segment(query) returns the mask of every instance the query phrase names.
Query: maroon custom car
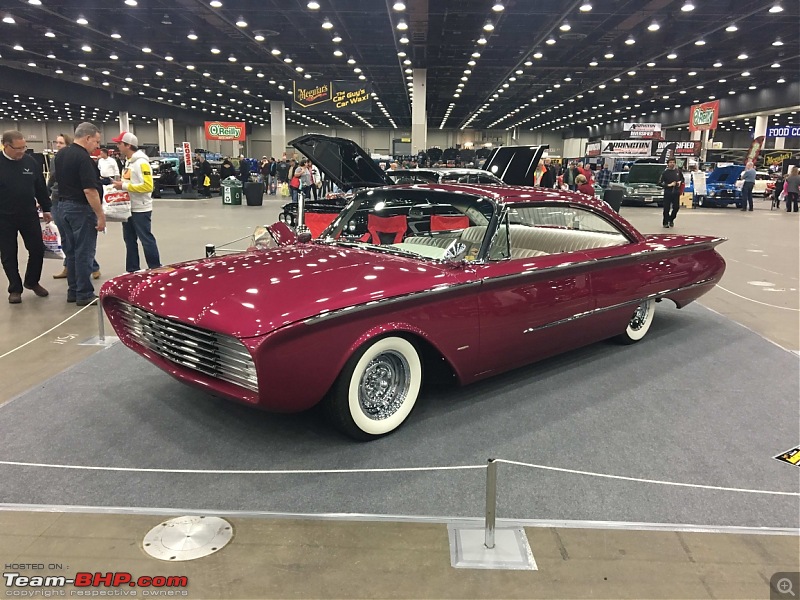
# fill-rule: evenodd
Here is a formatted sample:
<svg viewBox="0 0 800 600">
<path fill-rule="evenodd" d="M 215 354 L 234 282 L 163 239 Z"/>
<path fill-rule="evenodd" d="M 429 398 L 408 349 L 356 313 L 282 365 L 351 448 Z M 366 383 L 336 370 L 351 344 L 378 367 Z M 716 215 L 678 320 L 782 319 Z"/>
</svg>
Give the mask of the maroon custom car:
<svg viewBox="0 0 800 600">
<path fill-rule="evenodd" d="M 440 184 L 374 188 L 358 192 L 317 240 L 301 244 L 284 223 L 271 226 L 270 247 L 222 257 L 204 259 L 118 277 L 106 283 L 101 290 L 102 303 L 121 341 L 179 380 L 224 397 L 270 411 L 302 411 L 322 402 L 336 427 L 357 439 L 371 439 L 393 432 L 411 413 L 426 376 L 443 369 L 462 385 L 613 336 L 627 344 L 641 340 L 650 329 L 657 301 L 668 299 L 681 308 L 711 289 L 721 278 L 726 265 L 715 249 L 723 238 L 666 234 L 643 236 L 604 203 L 580 194 L 538 188 Z M 369 234 L 359 241 L 345 241 L 342 233 L 356 214 L 366 214 Z"/>
</svg>

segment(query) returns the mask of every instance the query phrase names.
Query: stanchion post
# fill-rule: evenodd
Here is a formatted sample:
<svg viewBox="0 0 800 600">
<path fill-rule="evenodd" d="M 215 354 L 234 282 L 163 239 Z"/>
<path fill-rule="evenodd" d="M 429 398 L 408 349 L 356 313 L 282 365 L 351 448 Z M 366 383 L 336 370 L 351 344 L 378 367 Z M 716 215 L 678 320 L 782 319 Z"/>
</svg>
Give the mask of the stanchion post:
<svg viewBox="0 0 800 600">
<path fill-rule="evenodd" d="M 485 546 L 489 549 L 494 549 L 495 545 L 496 507 L 497 467 L 497 465 L 494 458 L 488 459 L 486 482 L 486 504 L 485 527 Z"/>
<path fill-rule="evenodd" d="M 97 302 L 98 312 L 98 326 L 99 334 L 98 339 L 100 344 L 105 344 L 104 319 L 103 309 L 100 301 L 98 298 Z"/>
<path fill-rule="evenodd" d="M 214 244 L 206 244 L 205 249 L 205 257 L 208 258 L 214 257 L 216 252 L 216 248 Z"/>
</svg>

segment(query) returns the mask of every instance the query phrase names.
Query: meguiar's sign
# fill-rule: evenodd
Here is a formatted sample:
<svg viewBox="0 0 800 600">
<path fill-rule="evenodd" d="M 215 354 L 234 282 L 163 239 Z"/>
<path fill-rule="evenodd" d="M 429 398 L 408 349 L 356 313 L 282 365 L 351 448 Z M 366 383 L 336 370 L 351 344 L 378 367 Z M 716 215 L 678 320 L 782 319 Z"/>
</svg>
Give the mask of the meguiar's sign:
<svg viewBox="0 0 800 600">
<path fill-rule="evenodd" d="M 245 122 L 224 122 L 215 121 L 211 122 L 205 122 L 205 140 L 244 141 L 246 138 L 246 129 Z"/>
<path fill-rule="evenodd" d="M 689 131 L 693 131 L 712 130 L 717 128 L 719 113 L 719 100 L 714 101 L 701 104 L 693 105 L 690 110 Z"/>
<path fill-rule="evenodd" d="M 300 81 L 293 82 L 293 102 L 296 107 L 310 111 L 346 112 L 372 113 L 372 94 L 371 85 L 364 83 L 335 80 L 337 81 L 314 81 L 310 82 Z"/>
</svg>

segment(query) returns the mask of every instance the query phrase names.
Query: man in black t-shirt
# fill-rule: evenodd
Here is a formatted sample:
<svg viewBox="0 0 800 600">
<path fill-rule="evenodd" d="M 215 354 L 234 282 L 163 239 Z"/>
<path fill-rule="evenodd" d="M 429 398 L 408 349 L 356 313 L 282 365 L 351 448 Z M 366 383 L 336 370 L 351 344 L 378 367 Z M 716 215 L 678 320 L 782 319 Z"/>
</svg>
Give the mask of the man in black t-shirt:
<svg viewBox="0 0 800 600">
<path fill-rule="evenodd" d="M 44 220 L 49 223 L 51 219 L 51 203 L 41 167 L 33 157 L 26 153 L 26 144 L 23 134 L 13 130 L 2 133 L 2 153 L 0 157 L 0 260 L 9 282 L 9 304 L 20 304 L 23 288 L 31 289 L 38 297 L 48 296 L 48 291 L 39 284 L 44 258 L 44 248 L 37 210 L 36 200 L 42 208 Z M 17 234 L 21 235 L 29 256 L 24 281 L 19 275 Z"/>
<path fill-rule="evenodd" d="M 674 227 L 674 222 L 680 207 L 680 199 L 682 187 L 684 180 L 682 172 L 676 168 L 676 161 L 673 159 L 669 159 L 667 168 L 663 172 L 659 180 L 659 185 L 664 188 L 663 215 L 663 222 L 662 224 L 664 228 Z"/>
<path fill-rule="evenodd" d="M 76 127 L 73 144 L 57 152 L 55 159 L 57 180 L 59 192 L 59 214 L 63 225 L 62 244 L 66 259 L 68 289 L 66 302 L 75 302 L 79 307 L 94 303 L 97 299 L 91 282 L 92 264 L 96 252 L 97 231 L 105 231 L 105 216 L 103 212 L 100 193 L 101 188 L 99 170 L 91 155 L 98 147 L 100 142 L 100 131 L 94 124 L 86 122 Z"/>
</svg>

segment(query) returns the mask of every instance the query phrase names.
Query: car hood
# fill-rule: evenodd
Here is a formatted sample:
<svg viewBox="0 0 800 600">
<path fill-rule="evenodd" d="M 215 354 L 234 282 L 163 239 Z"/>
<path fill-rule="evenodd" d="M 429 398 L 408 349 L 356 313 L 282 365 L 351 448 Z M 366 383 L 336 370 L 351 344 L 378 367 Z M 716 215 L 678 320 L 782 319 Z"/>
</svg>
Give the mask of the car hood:
<svg viewBox="0 0 800 600">
<path fill-rule="evenodd" d="M 101 294 L 104 304 L 111 298 L 119 298 L 160 316 L 190 323 L 205 329 L 242 338 L 259 336 L 294 322 L 324 313 L 379 300 L 435 288 L 454 281 L 453 266 L 336 245 L 310 243 L 199 260 L 116 277 L 103 285 Z"/>
<path fill-rule="evenodd" d="M 538 146 L 504 146 L 496 148 L 489 157 L 483 166 L 483 170 L 488 171 L 509 185 L 534 186 L 534 172 L 542 156 L 544 150 L 549 149 L 549 145 L 540 145 Z"/>
<path fill-rule="evenodd" d="M 635 164 L 631 165 L 628 175 L 628 184 L 657 184 L 662 174 L 667 167 L 667 164 L 653 163 Z"/>
<path fill-rule="evenodd" d="M 393 183 L 384 172 L 360 146 L 351 140 L 319 134 L 307 134 L 290 141 L 290 145 L 302 153 L 342 190 L 347 191 L 354 188 L 373 187 L 388 185 Z"/>
<path fill-rule="evenodd" d="M 740 165 L 730 165 L 728 166 L 715 168 L 706 178 L 706 184 L 723 184 L 734 185 L 736 181 L 744 170 L 744 166 Z"/>
</svg>

